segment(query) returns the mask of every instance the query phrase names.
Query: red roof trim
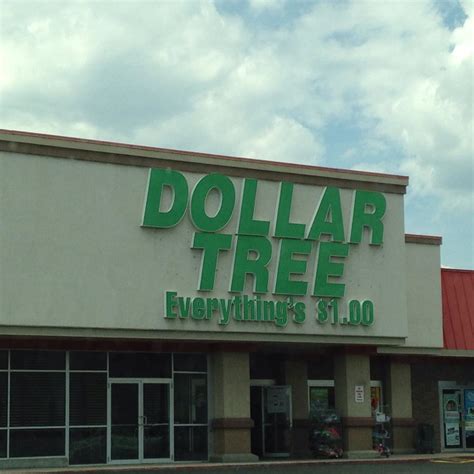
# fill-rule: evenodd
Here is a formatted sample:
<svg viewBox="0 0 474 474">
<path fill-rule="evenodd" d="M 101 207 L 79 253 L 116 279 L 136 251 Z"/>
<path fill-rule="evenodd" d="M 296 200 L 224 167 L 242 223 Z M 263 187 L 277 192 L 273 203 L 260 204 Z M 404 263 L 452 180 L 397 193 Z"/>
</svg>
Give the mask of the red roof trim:
<svg viewBox="0 0 474 474">
<path fill-rule="evenodd" d="M 443 326 L 444 348 L 456 350 L 474 350 L 474 270 L 441 269 L 442 302 L 443 312 Z"/>
<path fill-rule="evenodd" d="M 442 269 L 441 267 L 442 272 L 447 272 L 464 273 L 473 273 L 474 271 L 474 270 L 466 269 L 459 269 L 447 268 L 443 267 Z"/>
</svg>

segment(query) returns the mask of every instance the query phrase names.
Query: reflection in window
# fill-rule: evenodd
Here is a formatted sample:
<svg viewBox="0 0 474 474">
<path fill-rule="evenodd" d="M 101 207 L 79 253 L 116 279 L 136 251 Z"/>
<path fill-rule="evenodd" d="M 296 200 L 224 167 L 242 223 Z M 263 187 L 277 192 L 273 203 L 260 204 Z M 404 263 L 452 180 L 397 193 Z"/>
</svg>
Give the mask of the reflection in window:
<svg viewBox="0 0 474 474">
<path fill-rule="evenodd" d="M 64 426 L 65 422 L 65 374 L 58 372 L 49 373 L 47 372 L 11 372 L 10 419 L 10 426 L 15 427 L 52 426 Z"/>
<path fill-rule="evenodd" d="M 310 410 L 312 413 L 330 410 L 335 408 L 335 402 L 334 387 L 310 387 L 309 391 L 310 405 Z"/>
<path fill-rule="evenodd" d="M 65 352 L 61 351 L 46 351 L 24 350 L 13 350 L 11 353 L 11 370 L 65 370 Z"/>
<path fill-rule="evenodd" d="M 175 424 L 207 424 L 207 384 L 205 375 L 183 374 L 175 374 L 174 381 L 174 389 Z"/>
<path fill-rule="evenodd" d="M 207 426 L 177 426 L 175 429 L 175 461 L 198 460 L 206 460 L 208 455 L 207 438 Z"/>
<path fill-rule="evenodd" d="M 109 377 L 131 377 L 138 378 L 142 377 L 155 378 L 171 378 L 171 354 L 163 353 L 145 353 L 123 352 L 109 353 Z"/>
<path fill-rule="evenodd" d="M 10 432 L 10 457 L 27 457 L 50 456 L 64 456 L 65 452 L 65 429 L 12 429 Z"/>
<path fill-rule="evenodd" d="M 207 448 L 208 439 L 207 424 L 208 420 L 207 387 L 207 376 L 205 375 L 174 373 L 174 392 L 175 424 L 174 436 L 175 456 L 175 460 L 200 460 L 207 459 L 208 453 Z"/>
<path fill-rule="evenodd" d="M 0 428 L 0 458 L 5 458 L 7 454 L 7 430 L 1 430 Z"/>
<path fill-rule="evenodd" d="M 103 425 L 107 423 L 106 417 L 107 397 L 107 377 L 105 373 L 70 373 L 70 426 L 80 426 Z"/>
<path fill-rule="evenodd" d="M 69 460 L 70 464 L 100 464 L 106 462 L 106 436 L 107 432 L 105 427 L 103 428 L 75 428 L 70 430 L 69 455 Z"/>
</svg>

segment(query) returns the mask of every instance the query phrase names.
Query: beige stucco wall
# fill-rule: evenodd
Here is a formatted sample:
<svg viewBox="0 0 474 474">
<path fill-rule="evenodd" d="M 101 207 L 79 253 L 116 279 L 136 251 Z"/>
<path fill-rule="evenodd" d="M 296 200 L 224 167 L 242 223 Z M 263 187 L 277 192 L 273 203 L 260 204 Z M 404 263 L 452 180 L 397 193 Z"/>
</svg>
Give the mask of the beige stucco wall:
<svg viewBox="0 0 474 474">
<path fill-rule="evenodd" d="M 440 245 L 427 245 L 419 243 L 406 243 L 407 285 L 408 329 L 407 347 L 423 347 L 434 348 L 443 346 L 442 309 L 441 290 Z"/>
<path fill-rule="evenodd" d="M 237 340 L 284 338 L 288 335 L 308 342 L 315 338 L 377 343 L 401 341 L 407 336 L 403 195 L 386 193 L 385 240 L 382 247 L 370 246 L 366 235 L 362 244 L 351 245 L 343 279 L 346 284 L 346 293 L 341 308 L 352 299 L 372 299 L 375 305 L 375 324 L 371 327 L 321 325 L 314 319 L 314 298 L 300 298 L 307 306 L 306 322 L 300 326 L 290 321 L 286 329 L 267 323 L 231 323 L 227 326 L 219 326 L 216 321 L 164 320 L 164 291 L 173 289 L 183 296 L 230 298 L 228 291 L 234 251 L 220 254 L 215 291 L 211 294 L 199 294 L 197 288 L 202 251 L 190 249 L 194 230 L 188 214 L 176 228 L 168 230 L 142 228 L 141 222 L 148 177 L 147 168 L 1 152 L 0 157 L 0 319 L 5 334 L 14 328 L 59 328 L 97 329 L 94 334 L 98 336 L 114 330 L 136 330 L 154 337 L 181 334 L 188 338 L 229 338 Z M 298 184 L 294 188 L 292 221 L 310 225 L 323 187 Z M 273 229 L 279 182 L 260 180 L 258 187 L 255 217 L 272 221 L 271 233 Z M 345 229 L 349 233 L 353 193 L 351 189 L 341 189 Z M 316 245 L 309 259 L 307 279 L 311 288 L 315 271 Z M 278 239 L 273 239 L 273 258 L 269 267 L 272 276 L 277 263 Z M 231 221 L 223 232 L 234 234 L 237 226 L 238 206 Z M 204 175 L 186 172 L 190 189 Z M 243 180 L 233 177 L 238 203 Z M 249 277 L 245 293 L 250 294 L 253 281 Z M 269 292 L 263 299 L 284 299 Z"/>
<path fill-rule="evenodd" d="M 231 352 L 212 353 L 212 371 L 213 379 L 214 407 L 213 418 L 250 418 L 250 383 L 249 360 L 249 354 L 243 352 L 239 353 Z"/>
<path fill-rule="evenodd" d="M 344 417 L 371 417 L 370 394 L 370 358 L 365 354 L 351 354 L 341 353 L 336 355 L 334 371 L 335 379 L 335 404 L 337 412 Z M 356 386 L 363 387 L 363 402 L 357 402 L 355 398 L 355 390 Z"/>
</svg>

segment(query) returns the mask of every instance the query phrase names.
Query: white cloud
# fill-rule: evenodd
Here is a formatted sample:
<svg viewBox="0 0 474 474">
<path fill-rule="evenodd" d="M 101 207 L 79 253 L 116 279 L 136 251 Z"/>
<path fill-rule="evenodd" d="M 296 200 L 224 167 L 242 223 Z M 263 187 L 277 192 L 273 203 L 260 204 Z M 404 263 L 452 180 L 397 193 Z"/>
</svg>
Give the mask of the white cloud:
<svg viewBox="0 0 474 474">
<path fill-rule="evenodd" d="M 0 93 L 2 110 L 1 127 L 142 143 L 152 145 L 279 160 L 339 166 L 370 169 L 410 174 L 411 194 L 436 200 L 449 211 L 463 212 L 472 217 L 473 196 L 473 1 L 461 1 L 467 20 L 452 32 L 444 25 L 432 1 L 386 2 L 363 1 L 306 3 L 305 9 L 285 21 L 285 13 L 294 8 L 294 2 L 250 0 L 251 19 L 237 13 L 223 15 L 212 1 L 176 2 L 72 2 L 16 2 L 5 0 L 3 4 L 0 31 Z M 337 123 L 353 123 L 359 137 L 337 136 Z M 327 130 L 341 145 L 341 156 L 332 156 L 324 137 Z M 273 28 L 261 23 L 270 16 L 265 13 L 277 13 L 278 19 Z"/>
</svg>

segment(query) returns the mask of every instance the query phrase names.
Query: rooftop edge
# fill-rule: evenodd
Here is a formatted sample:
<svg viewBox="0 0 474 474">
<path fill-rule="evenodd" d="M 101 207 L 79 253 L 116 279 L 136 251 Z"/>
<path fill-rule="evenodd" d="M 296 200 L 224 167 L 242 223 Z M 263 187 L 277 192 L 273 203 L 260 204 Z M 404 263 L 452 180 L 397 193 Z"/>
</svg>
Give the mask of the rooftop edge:
<svg viewBox="0 0 474 474">
<path fill-rule="evenodd" d="M 125 155 L 133 157 L 158 158 L 179 162 L 196 162 L 196 157 L 201 164 L 217 165 L 234 168 L 251 169 L 284 173 L 309 175 L 337 179 L 386 184 L 403 188 L 407 187 L 409 178 L 405 176 L 354 170 L 333 168 L 248 158 L 171 149 L 98 140 L 62 136 L 15 130 L 0 129 L 0 141 L 33 145 L 63 149 L 85 150 L 102 154 Z M 96 157 L 94 161 L 102 161 Z"/>
<path fill-rule="evenodd" d="M 442 243 L 442 237 L 440 236 L 423 235 L 413 234 L 405 234 L 405 242 L 408 243 L 420 244 L 431 245 L 441 245 Z"/>
</svg>

